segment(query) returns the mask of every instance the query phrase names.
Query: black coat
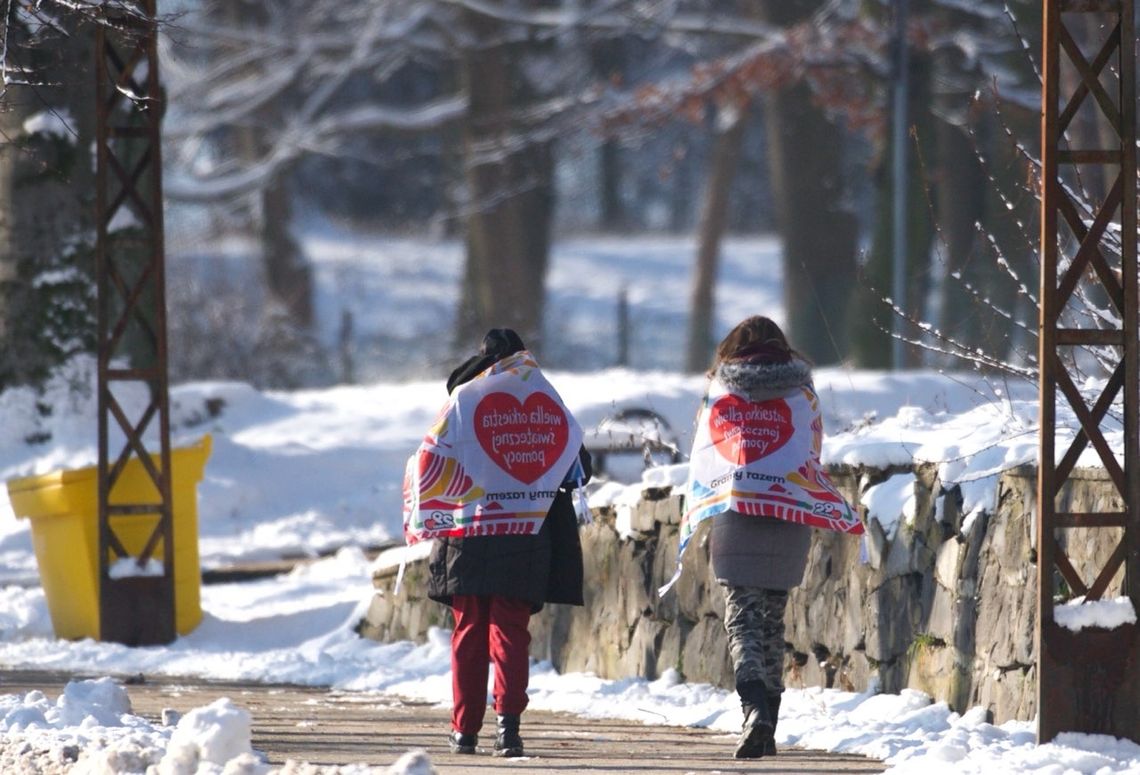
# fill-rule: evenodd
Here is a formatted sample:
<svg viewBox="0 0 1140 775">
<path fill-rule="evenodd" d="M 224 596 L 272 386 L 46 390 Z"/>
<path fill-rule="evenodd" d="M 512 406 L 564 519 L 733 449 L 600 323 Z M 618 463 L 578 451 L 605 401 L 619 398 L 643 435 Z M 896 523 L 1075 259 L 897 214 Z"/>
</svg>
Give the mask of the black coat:
<svg viewBox="0 0 1140 775">
<path fill-rule="evenodd" d="M 566 487 L 559 490 L 538 533 L 531 535 L 457 537 L 442 537 L 434 540 L 429 560 L 428 597 L 449 606 L 453 595 L 493 595 L 530 601 L 533 613 L 539 611 L 546 602 L 583 605 L 583 560 L 577 520 L 570 489 Z M 589 453 L 582 447 L 579 455 L 588 480 L 591 473 Z"/>
</svg>

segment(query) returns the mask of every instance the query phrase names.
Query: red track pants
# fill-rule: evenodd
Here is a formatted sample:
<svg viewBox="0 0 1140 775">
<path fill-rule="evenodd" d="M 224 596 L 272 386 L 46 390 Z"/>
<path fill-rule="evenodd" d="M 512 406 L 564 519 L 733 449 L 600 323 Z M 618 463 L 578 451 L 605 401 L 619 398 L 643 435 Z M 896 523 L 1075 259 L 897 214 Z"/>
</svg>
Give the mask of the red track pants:
<svg viewBox="0 0 1140 775">
<path fill-rule="evenodd" d="M 528 628 L 531 606 L 527 601 L 496 596 L 457 595 L 451 600 L 455 623 L 451 644 L 451 663 L 453 679 L 452 728 L 464 734 L 475 734 L 481 729 L 486 709 L 488 670 L 489 660 L 495 665 L 493 694 L 494 708 L 497 714 L 521 714 L 528 702 L 529 660 L 528 654 L 530 639 Z"/>
</svg>

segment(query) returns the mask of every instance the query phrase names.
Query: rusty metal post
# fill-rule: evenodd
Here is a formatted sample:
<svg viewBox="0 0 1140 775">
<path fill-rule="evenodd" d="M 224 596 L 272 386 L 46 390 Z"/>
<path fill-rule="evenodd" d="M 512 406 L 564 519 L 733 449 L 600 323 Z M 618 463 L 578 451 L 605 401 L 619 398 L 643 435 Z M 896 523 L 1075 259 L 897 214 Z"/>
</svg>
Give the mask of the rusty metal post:
<svg viewBox="0 0 1140 775">
<path fill-rule="evenodd" d="M 175 639 L 174 557 L 168 391 L 160 128 L 164 103 L 158 76 L 156 0 L 139 0 L 111 11 L 96 33 L 97 160 L 96 185 L 98 309 L 98 485 L 100 639 L 135 645 L 165 643 Z M 136 459 L 147 482 L 144 487 L 122 487 L 125 466 Z M 125 540 L 119 530 L 130 524 L 132 536 L 141 533 L 150 537 L 141 543 Z"/>
<path fill-rule="evenodd" d="M 1140 741 L 1140 642 L 1136 625 L 1068 630 L 1056 621 L 1056 604 L 1079 598 L 1092 603 L 1119 586 L 1140 611 L 1140 437 L 1137 412 L 1140 401 L 1138 318 L 1134 0 L 1044 0 L 1042 132 L 1041 313 L 1039 328 L 1040 404 L 1040 450 L 1037 535 L 1038 562 L 1037 701 L 1039 742 L 1047 742 L 1063 731 L 1107 734 Z M 1106 503 L 1103 511 L 1077 513 L 1063 509 L 1067 487 L 1080 456 L 1091 445 L 1119 496 L 1115 504 Z M 1065 537 L 1075 530 L 1113 530 L 1121 539 L 1102 567 L 1077 569 L 1065 553 Z M 1118 358 L 1101 394 L 1090 405 L 1081 394 L 1071 369 L 1077 352 L 1095 347 Z M 1077 291 L 1090 286 L 1103 295 L 1121 323 L 1117 328 L 1078 314 Z M 1074 411 L 1080 425 L 1071 444 L 1057 459 L 1057 392 Z M 1096 51 L 1086 53 L 1066 23 L 1094 14 L 1104 37 Z M 1123 462 L 1110 449 L 1103 431 L 1112 408 L 1123 406 Z M 1102 147 L 1079 147 L 1080 139 L 1094 133 L 1075 132 L 1076 121 L 1095 122 Z M 1106 191 L 1081 194 L 1084 179 L 1093 171 L 1105 173 Z M 1072 91 L 1062 94 L 1063 84 L 1072 84 Z"/>
</svg>

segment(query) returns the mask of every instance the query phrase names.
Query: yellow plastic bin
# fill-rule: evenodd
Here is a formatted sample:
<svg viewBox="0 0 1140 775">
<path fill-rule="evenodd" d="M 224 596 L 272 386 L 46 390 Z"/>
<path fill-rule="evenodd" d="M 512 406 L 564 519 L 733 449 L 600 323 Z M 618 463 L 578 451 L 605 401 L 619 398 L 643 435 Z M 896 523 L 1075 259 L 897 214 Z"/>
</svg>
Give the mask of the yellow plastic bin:
<svg viewBox="0 0 1140 775">
<path fill-rule="evenodd" d="M 16 517 L 30 519 L 33 545 L 56 637 L 67 639 L 100 638 L 98 500 L 97 467 L 77 468 L 7 481 L 7 489 Z M 172 449 L 172 531 L 174 546 L 175 629 L 182 636 L 192 631 L 201 621 L 197 510 L 197 483 L 201 480 L 212 445 L 209 434 L 192 446 Z M 160 496 L 138 458 L 131 457 L 111 493 L 110 503 L 156 502 Z M 158 513 L 114 517 L 115 534 L 133 556 L 141 552 L 159 519 Z M 161 558 L 164 551 L 160 540 L 153 556 Z"/>
</svg>

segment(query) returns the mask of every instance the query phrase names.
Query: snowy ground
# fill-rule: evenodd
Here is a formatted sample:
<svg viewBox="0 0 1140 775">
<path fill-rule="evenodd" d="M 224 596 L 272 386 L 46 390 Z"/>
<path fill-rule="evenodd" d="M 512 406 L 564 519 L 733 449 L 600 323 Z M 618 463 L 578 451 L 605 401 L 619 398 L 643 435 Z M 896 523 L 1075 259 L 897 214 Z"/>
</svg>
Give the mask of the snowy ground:
<svg viewBox="0 0 1140 775">
<path fill-rule="evenodd" d="M 172 389 L 172 415 L 176 445 L 211 434 L 214 450 L 198 488 L 200 548 L 204 568 L 220 567 L 237 561 L 336 552 L 335 556 L 267 581 L 202 587 L 204 620 L 195 630 L 166 647 L 128 648 L 116 644 L 55 639 L 25 519 L 17 519 L 6 500 L 0 505 L 0 668 L 79 670 L 111 676 L 137 674 L 293 682 L 449 702 L 447 632 L 436 631 L 426 644 L 376 644 L 352 633 L 371 595 L 370 572 L 362 548 L 399 538 L 402 466 L 446 397 L 441 378 L 287 393 L 262 393 L 236 383 L 190 383 Z M 839 367 L 816 373 L 827 426 L 824 460 L 875 464 L 939 461 L 944 482 L 962 482 L 967 508 L 989 506 L 997 472 L 1035 458 L 1037 406 L 1033 384 L 995 384 L 970 374 L 853 372 Z M 960 716 L 922 694 L 882 695 L 804 689 L 787 692 L 777 737 L 780 743 L 880 757 L 896 772 L 1140 774 L 1140 745 L 1089 735 L 1064 735 L 1049 745 L 1035 746 L 1032 720 L 990 726 L 979 708 Z M 121 686 L 102 680 L 73 684 L 56 703 L 40 695 L 0 695 L 0 740 L 5 757 L 24 746 L 73 747 L 85 772 L 133 772 L 141 761 L 167 773 L 242 772 L 265 770 L 249 752 L 249 718 L 234 703 L 220 703 L 187 715 L 177 727 L 154 726 L 130 713 Z M 557 675 L 547 663 L 532 665 L 531 706 L 659 723 L 661 718 L 731 731 L 740 727 L 739 704 L 729 692 L 677 679 L 605 681 L 589 675 Z M 36 412 L 36 396 L 18 390 L 0 394 L 0 476 L 6 479 L 94 463 L 94 400 L 66 392 L 62 376 L 46 398 L 56 409 L 47 419 Z M 621 407 L 642 406 L 661 414 L 685 450 L 704 381 L 660 370 L 552 371 L 548 375 L 585 428 L 592 427 Z M 606 253 L 611 240 L 556 254 L 555 291 L 595 271 L 572 257 Z M 906 501 L 906 477 L 864 497 L 873 519 L 896 521 Z M 633 275 L 638 254 L 655 255 L 627 243 L 614 261 Z M 735 300 L 776 299 L 767 278 L 753 297 L 748 286 L 736 286 Z M 592 491 L 594 504 L 621 497 L 623 486 L 615 484 Z M 722 330 L 753 310 L 743 306 L 721 316 Z M 22 439 L 44 429 L 52 433 L 50 444 L 28 445 Z M 91 381 L 90 364 L 78 364 L 71 381 Z M 431 287 L 423 293 L 447 298 L 448 289 Z"/>
<path fill-rule="evenodd" d="M 450 702 L 448 632 L 436 630 L 425 644 L 380 644 L 358 638 L 353 631 L 371 591 L 367 561 L 358 548 L 347 548 L 337 556 L 267 581 L 203 587 L 204 623 L 168 647 L 131 648 L 93 641 L 67 642 L 54 639 L 41 590 L 10 587 L 0 591 L 4 615 L 0 665 L 125 675 L 137 674 L 292 682 L 398 695 L 446 705 Z M 1032 721 L 989 725 L 981 708 L 960 715 L 912 690 L 898 695 L 855 694 L 836 690 L 789 689 L 785 694 L 777 738 L 781 744 L 861 754 L 886 760 L 892 773 L 1028 773 L 1104 775 L 1140 771 L 1140 745 L 1101 736 L 1066 734 L 1049 744 L 1037 747 Z M 73 683 L 55 703 L 38 694 L 0 696 L 0 751 L 9 751 L 17 744 L 57 751 L 71 745 L 80 755 L 81 772 L 127 773 L 135 762 L 163 763 L 162 773 L 216 773 L 228 761 L 232 772 L 265 773 L 250 752 L 250 718 L 238 703 L 222 700 L 189 713 L 175 727 L 152 724 L 131 714 L 125 690 L 108 679 Z M 603 680 L 588 674 L 557 674 L 548 663 L 535 663 L 531 669 L 530 706 L 536 708 L 654 723 L 692 724 L 733 733 L 742 722 L 738 700 L 730 693 L 707 685 L 683 683 L 671 672 L 657 680 Z"/>
</svg>

